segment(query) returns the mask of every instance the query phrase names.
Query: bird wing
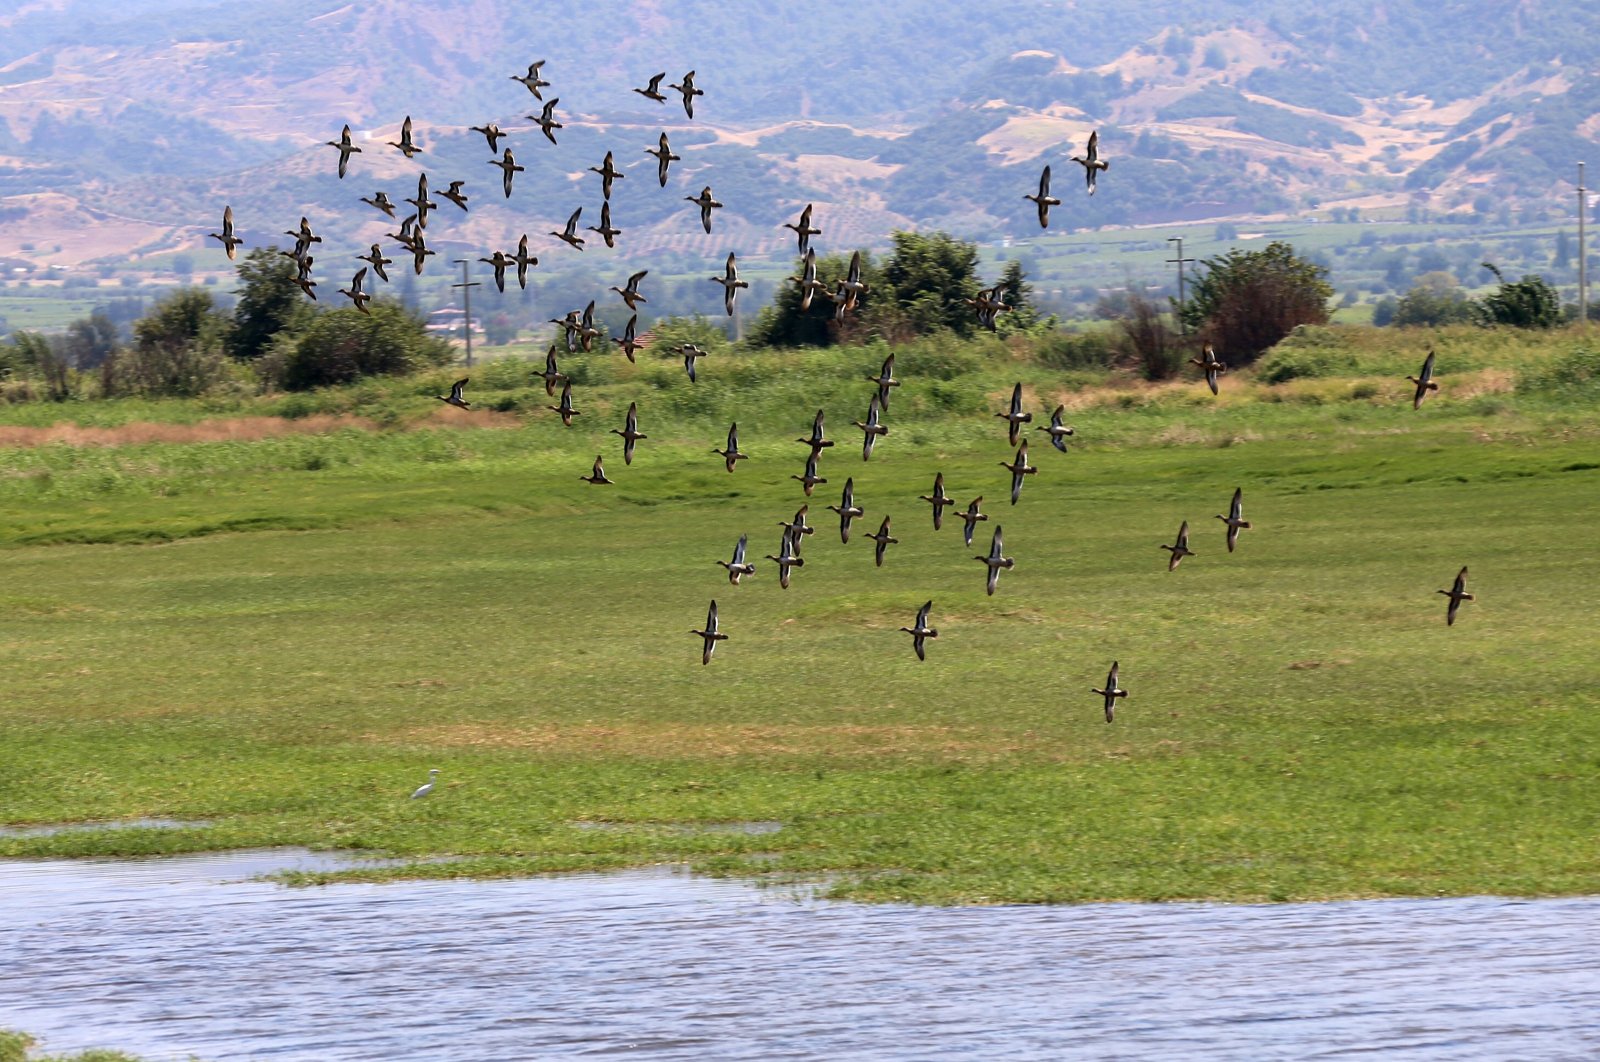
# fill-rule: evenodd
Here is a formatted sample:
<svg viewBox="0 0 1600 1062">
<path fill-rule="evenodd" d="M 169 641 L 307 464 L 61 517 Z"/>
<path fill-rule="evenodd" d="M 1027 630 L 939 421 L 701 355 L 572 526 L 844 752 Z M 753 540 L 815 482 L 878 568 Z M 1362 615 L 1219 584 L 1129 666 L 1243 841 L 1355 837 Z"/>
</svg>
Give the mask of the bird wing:
<svg viewBox="0 0 1600 1062">
<path fill-rule="evenodd" d="M 747 535 L 741 535 L 735 548 L 732 564 L 739 565 L 744 563 L 747 546 Z"/>
<path fill-rule="evenodd" d="M 1181 523 L 1180 530 L 1177 537 L 1176 546 L 1180 549 L 1187 549 L 1188 543 L 1188 526 L 1186 520 Z"/>
<path fill-rule="evenodd" d="M 470 378 L 464 378 L 454 383 L 451 388 L 451 398 L 458 401 L 462 399 L 462 392 L 464 387 L 468 382 Z"/>
<path fill-rule="evenodd" d="M 997 561 L 1003 559 L 1003 545 L 1002 530 L 1001 526 L 997 525 L 993 534 L 990 554 L 990 558 Z"/>
<path fill-rule="evenodd" d="M 1237 521 L 1242 517 L 1242 488 L 1236 488 L 1230 506 L 1230 512 L 1229 519 L 1230 523 Z"/>
<path fill-rule="evenodd" d="M 1119 663 L 1114 661 L 1108 674 L 1106 681 L 1106 689 L 1108 692 L 1118 688 Z"/>
<path fill-rule="evenodd" d="M 925 628 L 930 611 L 932 603 L 931 600 L 926 603 L 918 610 L 915 625 L 919 628 Z"/>
<path fill-rule="evenodd" d="M 565 231 L 567 235 L 571 236 L 575 234 L 577 224 L 580 218 L 581 214 L 583 208 L 581 206 L 571 214 L 565 226 Z"/>
<path fill-rule="evenodd" d="M 1091 132 L 1087 142 L 1086 157 L 1089 163 L 1093 164 L 1098 159 L 1098 129 Z"/>
</svg>

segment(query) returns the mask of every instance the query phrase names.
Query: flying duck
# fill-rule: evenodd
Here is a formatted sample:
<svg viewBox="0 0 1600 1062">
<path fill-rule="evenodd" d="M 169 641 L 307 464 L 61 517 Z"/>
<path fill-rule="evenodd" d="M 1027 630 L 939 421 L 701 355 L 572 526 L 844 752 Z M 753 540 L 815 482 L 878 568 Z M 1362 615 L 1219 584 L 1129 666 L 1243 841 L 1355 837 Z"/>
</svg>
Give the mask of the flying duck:
<svg viewBox="0 0 1600 1062">
<path fill-rule="evenodd" d="M 517 254 L 514 259 L 517 266 L 517 272 L 519 287 L 525 291 L 527 280 L 527 271 L 530 266 L 537 266 L 539 261 L 537 257 L 529 255 L 527 246 L 528 236 L 524 234 L 520 237 Z"/>
<path fill-rule="evenodd" d="M 508 267 L 513 264 L 512 259 L 505 255 L 503 251 L 495 250 L 489 258 L 480 257 L 478 261 L 490 264 L 493 268 L 494 282 L 499 292 L 503 293 L 505 289 L 505 274 Z"/>
<path fill-rule="evenodd" d="M 809 311 L 814 297 L 817 293 L 827 293 L 827 284 L 818 280 L 815 256 L 815 248 L 810 248 L 805 253 L 801 277 L 788 277 L 800 287 L 801 293 L 800 311 L 804 313 Z"/>
<path fill-rule="evenodd" d="M 537 123 L 543 134 L 553 145 L 558 143 L 553 131 L 564 128 L 563 123 L 555 121 L 553 114 L 555 106 L 559 102 L 559 98 L 555 98 L 545 103 L 539 116 L 528 115 L 527 118 Z"/>
<path fill-rule="evenodd" d="M 862 453 L 864 462 L 870 458 L 877 438 L 887 434 L 889 429 L 879 422 L 879 400 L 875 392 L 869 403 L 866 422 L 855 421 L 851 422 L 865 433 Z"/>
<path fill-rule="evenodd" d="M 647 269 L 630 275 L 624 287 L 620 288 L 613 286 L 609 289 L 619 294 L 631 312 L 636 311 L 637 305 L 649 300 L 638 291 L 638 283 L 649 274 Z"/>
<path fill-rule="evenodd" d="M 684 108 L 688 118 L 694 119 L 694 96 L 704 95 L 703 91 L 696 88 L 694 84 L 695 71 L 691 70 L 683 76 L 682 84 L 670 84 L 669 88 L 678 91 L 682 95 Z"/>
<path fill-rule="evenodd" d="M 593 340 L 600 337 L 603 333 L 601 329 L 595 325 L 594 317 L 596 301 L 591 299 L 583 311 L 577 328 L 580 344 L 585 353 L 591 352 Z"/>
<path fill-rule="evenodd" d="M 624 452 L 625 464 L 631 465 L 632 458 L 637 440 L 649 438 L 638 431 L 636 402 L 631 402 L 627 412 L 624 430 L 610 429 L 610 433 L 617 434 L 624 440 Z"/>
<path fill-rule="evenodd" d="M 554 397 L 556 382 L 568 382 L 568 376 L 558 371 L 556 347 L 552 344 L 547 351 L 543 373 L 535 374 L 542 377 L 547 391 L 547 396 Z"/>
<path fill-rule="evenodd" d="M 646 149 L 645 153 L 650 154 L 658 159 L 658 179 L 660 186 L 664 188 L 667 182 L 669 166 L 671 162 L 681 160 L 681 156 L 671 153 L 667 132 L 661 132 L 659 138 L 659 147 L 655 149 Z"/>
<path fill-rule="evenodd" d="M 818 461 L 819 451 L 813 449 L 807 459 L 804 476 L 792 475 L 788 478 L 796 479 L 802 483 L 806 496 L 810 497 L 816 485 L 826 483 L 827 479 L 818 475 Z"/>
<path fill-rule="evenodd" d="M 564 425 L 570 427 L 572 423 L 572 418 L 583 414 L 572 406 L 572 383 L 570 379 L 566 379 L 563 384 L 562 391 L 559 401 L 559 405 L 545 407 L 558 413 Z"/>
<path fill-rule="evenodd" d="M 798 548 L 794 542 L 794 535 L 787 529 L 784 533 L 779 555 L 766 555 L 766 559 L 775 561 L 779 565 L 780 583 L 780 588 L 787 590 L 789 585 L 791 568 L 803 567 L 805 562 L 798 554 Z"/>
<path fill-rule="evenodd" d="M 690 633 L 700 636 L 703 640 L 703 649 L 702 664 L 709 664 L 717 642 L 728 639 L 728 635 L 720 633 L 718 627 L 717 605 L 714 598 L 710 603 L 704 630 L 692 629 Z"/>
<path fill-rule="evenodd" d="M 637 314 L 633 314 L 627 323 L 621 337 L 612 337 L 611 341 L 619 346 L 622 352 L 631 363 L 635 363 L 635 353 L 640 347 L 636 340 L 636 332 Z M 644 301 L 641 296 L 639 301 Z"/>
<path fill-rule="evenodd" d="M 1201 356 L 1189 359 L 1190 363 L 1195 365 L 1203 371 L 1207 384 L 1214 395 L 1218 394 L 1218 376 L 1227 371 L 1226 365 L 1220 361 L 1211 344 L 1207 343 L 1204 347 Z"/>
<path fill-rule="evenodd" d="M 891 388 L 900 386 L 900 382 L 893 377 L 893 370 L 895 355 L 891 352 L 883 363 L 878 375 L 865 377 L 868 381 L 873 382 L 878 386 L 877 394 L 881 408 L 887 413 Z"/>
<path fill-rule="evenodd" d="M 641 95 L 648 99 L 660 103 L 666 103 L 666 96 L 659 91 L 660 84 L 666 75 L 665 70 L 651 77 L 646 88 L 633 88 L 632 91 Z"/>
<path fill-rule="evenodd" d="M 1063 425 L 1064 405 L 1058 404 L 1051 416 L 1049 427 L 1038 426 L 1032 430 L 1047 431 L 1052 445 L 1061 452 L 1068 452 L 1064 437 L 1074 435 L 1073 428 Z"/>
<path fill-rule="evenodd" d="M 925 648 L 924 643 L 926 638 L 937 638 L 939 632 L 927 625 L 932 602 L 930 600 L 919 609 L 913 627 L 901 627 L 900 630 L 909 633 L 913 636 L 913 646 L 919 660 L 925 660 Z"/>
<path fill-rule="evenodd" d="M 853 310 L 857 306 L 860 296 L 870 293 L 870 288 L 862 279 L 862 268 L 861 253 L 858 249 L 852 255 L 848 268 L 846 278 L 840 283 L 849 298 L 847 308 Z"/>
<path fill-rule="evenodd" d="M 682 355 L 686 372 L 691 382 L 696 383 L 696 369 L 697 359 L 706 356 L 706 352 L 693 343 L 685 343 L 678 348 L 678 352 Z"/>
<path fill-rule="evenodd" d="M 472 406 L 462 398 L 463 387 L 468 383 L 469 378 L 462 378 L 451 385 L 449 396 L 434 396 L 439 400 L 456 407 L 469 410 Z"/>
<path fill-rule="evenodd" d="M 543 87 L 548 87 L 551 83 L 540 78 L 540 70 L 547 60 L 540 60 L 529 65 L 527 75 L 511 75 L 509 79 L 523 83 L 536 98 L 543 99 L 539 90 Z"/>
<path fill-rule="evenodd" d="M 498 152 L 498 140 L 508 136 L 501 130 L 497 123 L 490 122 L 483 126 L 469 127 L 469 131 L 478 132 L 485 136 L 491 154 Z M 491 164 L 495 164 L 491 159 Z"/>
<path fill-rule="evenodd" d="M 593 464 L 591 474 L 587 476 L 580 476 L 579 478 L 592 484 L 613 484 L 614 482 L 606 477 L 602 465 L 602 455 L 597 454 Z"/>
<path fill-rule="evenodd" d="M 372 244 L 367 256 L 356 256 L 357 259 L 369 263 L 377 277 L 385 282 L 389 279 L 385 270 L 385 265 L 392 264 L 393 260 L 383 256 L 379 244 Z"/>
<path fill-rule="evenodd" d="M 608 248 L 615 248 L 615 237 L 623 231 L 612 226 L 609 202 L 603 202 L 601 209 L 601 222 L 599 226 L 588 226 L 588 231 L 593 231 L 600 235 Z"/>
<path fill-rule="evenodd" d="M 735 301 L 738 289 L 750 287 L 749 283 L 738 278 L 735 252 L 729 252 L 726 261 L 724 275 L 720 277 L 714 276 L 709 279 L 722 285 L 724 289 L 724 304 L 727 315 L 732 316 L 734 312 Z"/>
<path fill-rule="evenodd" d="M 387 142 L 387 146 L 391 146 L 402 152 L 409 159 L 413 158 L 415 154 L 420 153 L 421 149 L 415 146 L 412 137 L 412 119 L 408 114 L 403 121 L 401 128 L 400 138 L 398 142 Z"/>
<path fill-rule="evenodd" d="M 1098 130 L 1090 133 L 1084 156 L 1072 156 L 1071 160 L 1078 163 L 1084 167 L 1088 192 L 1092 197 L 1096 188 L 1096 179 L 1098 172 L 1109 169 L 1109 163 L 1098 158 Z"/>
<path fill-rule="evenodd" d="M 1468 569 L 1465 565 L 1457 574 L 1450 589 L 1435 591 L 1450 598 L 1447 613 L 1447 625 L 1453 626 L 1460 603 L 1464 600 L 1469 601 L 1475 600 L 1474 595 L 1466 592 L 1465 587 Z"/>
<path fill-rule="evenodd" d="M 1019 433 L 1021 424 L 1032 422 L 1032 413 L 1022 413 L 1022 386 L 1019 381 L 1014 387 L 1012 394 L 1008 411 L 994 414 L 995 416 L 1006 420 L 1008 424 L 1008 437 L 1010 446 L 1017 446 Z"/>
<path fill-rule="evenodd" d="M 1418 409 L 1429 391 L 1438 391 L 1438 384 L 1432 380 L 1433 369 L 1435 360 L 1435 353 L 1431 348 L 1420 370 L 1420 376 L 1407 376 L 1407 380 L 1415 384 L 1415 391 L 1413 399 L 1413 406 L 1414 410 Z"/>
<path fill-rule="evenodd" d="M 1228 515 L 1216 514 L 1216 518 L 1224 521 L 1227 526 L 1226 542 L 1228 551 L 1231 553 L 1235 551 L 1239 530 L 1251 528 L 1250 522 L 1242 520 L 1242 488 L 1236 488 L 1230 504 Z"/>
<path fill-rule="evenodd" d="M 747 575 L 753 576 L 756 572 L 756 567 L 752 564 L 746 562 L 747 536 L 742 534 L 735 548 L 731 562 L 719 560 L 715 563 L 727 569 L 730 585 L 739 585 L 741 577 Z"/>
<path fill-rule="evenodd" d="M 748 455 L 740 452 L 738 445 L 737 425 L 735 421 L 730 427 L 727 436 L 726 449 L 722 450 L 713 449 L 712 452 L 723 457 L 725 461 L 726 470 L 730 473 L 734 472 L 737 461 L 743 459 L 748 459 Z M 808 496 L 810 492 L 809 486 L 807 492 Z"/>
<path fill-rule="evenodd" d="M 395 206 L 384 191 L 380 190 L 370 197 L 361 197 L 359 201 L 380 210 L 391 218 L 396 218 Z"/>
<path fill-rule="evenodd" d="M 511 194 L 514 174 L 518 172 L 525 172 L 526 167 L 517 164 L 512 149 L 508 146 L 504 151 L 501 158 L 488 160 L 487 164 L 499 167 L 502 171 L 502 187 L 505 198 L 509 198 Z"/>
<path fill-rule="evenodd" d="M 841 542 L 847 544 L 849 539 L 851 523 L 854 518 L 864 515 L 863 510 L 854 504 L 853 491 L 853 477 L 847 479 L 843 491 L 840 505 L 826 507 L 840 516 L 840 528 Z"/>
<path fill-rule="evenodd" d="M 785 223 L 783 227 L 793 230 L 797 234 L 798 246 L 797 253 L 803 256 L 808 253 L 810 236 L 821 234 L 821 229 L 810 226 L 814 204 L 807 204 L 801 213 L 797 223 Z"/>
<path fill-rule="evenodd" d="M 898 543 L 899 539 L 891 537 L 890 530 L 891 520 L 889 516 L 884 516 L 877 533 L 865 536 L 875 541 L 875 565 L 880 568 L 883 564 L 884 555 L 888 545 Z"/>
<path fill-rule="evenodd" d="M 611 194 L 614 180 L 624 178 L 625 174 L 615 168 L 613 160 L 613 152 L 608 150 L 600 167 L 588 167 L 589 172 L 595 172 L 601 176 L 602 182 L 603 199 L 608 201 Z"/>
<path fill-rule="evenodd" d="M 234 221 L 231 205 L 227 205 L 224 210 L 221 233 L 209 233 L 208 237 L 217 239 L 223 244 L 227 258 L 231 261 L 236 260 L 236 248 L 244 241 L 234 235 Z"/>
<path fill-rule="evenodd" d="M 1161 548 L 1170 552 L 1169 565 L 1169 572 L 1175 570 L 1179 565 L 1184 557 L 1194 555 L 1188 546 L 1188 527 L 1186 519 L 1181 525 L 1175 544 L 1170 546 L 1163 544 Z"/>
<path fill-rule="evenodd" d="M 819 409 L 814 418 L 812 432 L 809 437 L 799 438 L 795 441 L 808 445 L 814 453 L 823 449 L 834 445 L 834 441 L 825 439 L 824 434 L 824 411 Z"/>
<path fill-rule="evenodd" d="M 963 512 L 959 514 L 964 522 L 964 545 L 971 548 L 975 525 L 978 521 L 988 521 L 988 515 L 980 512 L 979 507 L 983 499 L 982 495 L 972 500 Z"/>
<path fill-rule="evenodd" d="M 1105 719 L 1108 724 L 1113 721 L 1115 707 L 1117 699 L 1128 695 L 1126 690 L 1119 687 L 1118 682 L 1119 664 L 1114 661 L 1106 679 L 1104 688 L 1092 688 L 1091 692 L 1102 695 L 1104 699 L 1104 709 Z"/>
<path fill-rule="evenodd" d="M 779 521 L 778 525 L 786 529 L 792 540 L 794 553 L 796 557 L 801 555 L 803 542 L 802 536 L 814 534 L 815 529 L 805 521 L 809 508 L 809 502 L 799 508 L 790 522 Z"/>
<path fill-rule="evenodd" d="M 365 314 L 370 314 L 365 305 L 371 299 L 371 295 L 361 289 L 368 270 L 365 266 L 354 274 L 349 289 L 340 289 L 338 293 L 348 297 L 359 311 Z"/>
<path fill-rule="evenodd" d="M 450 182 L 446 190 L 440 193 L 442 197 L 456 205 L 465 212 L 469 210 L 467 204 L 469 198 L 462 190 L 465 181 L 455 180 Z"/>
<path fill-rule="evenodd" d="M 1012 472 L 1012 481 L 1010 497 L 1011 503 L 1015 505 L 1019 497 L 1025 475 L 1037 473 L 1037 467 L 1028 465 L 1028 442 L 1024 439 L 1021 443 L 1012 463 L 1000 462 L 1001 466 Z"/>
<path fill-rule="evenodd" d="M 347 165 L 350 155 L 354 153 L 361 153 L 362 149 L 352 143 L 350 125 L 344 124 L 341 137 L 338 141 L 325 142 L 327 146 L 332 146 L 339 150 L 339 159 L 337 171 L 339 179 L 343 179 L 346 174 Z"/>
<path fill-rule="evenodd" d="M 1014 566 L 1014 558 L 1003 557 L 1002 527 L 997 525 L 993 533 L 990 552 L 987 556 L 977 555 L 973 558 L 985 562 L 987 569 L 986 592 L 991 597 L 995 592 L 1001 569 L 1008 570 Z"/>
<path fill-rule="evenodd" d="M 437 208 L 438 204 L 428 197 L 428 185 L 426 173 L 419 174 L 417 195 L 413 198 L 408 198 L 404 201 L 416 206 L 416 227 L 421 230 L 426 228 L 427 215 L 430 210 Z"/>
<path fill-rule="evenodd" d="M 942 515 L 943 509 L 954 505 L 953 499 L 948 496 L 945 492 L 942 472 L 937 472 L 935 478 L 932 495 L 919 496 L 919 500 L 928 501 L 932 507 L 934 530 L 942 530 Z"/>
<path fill-rule="evenodd" d="M 1038 217 L 1041 228 L 1048 228 L 1049 221 L 1048 216 L 1050 206 L 1060 205 L 1061 200 L 1050 196 L 1051 167 L 1047 165 L 1043 169 L 1039 182 L 1037 194 L 1025 195 L 1024 198 L 1032 201 L 1036 204 Z"/>
<path fill-rule="evenodd" d="M 559 232 L 552 231 L 548 233 L 582 252 L 585 239 L 576 235 L 578 222 L 583 209 L 580 205 L 572 214 L 567 221 L 563 231 Z"/>
<path fill-rule="evenodd" d="M 712 210 L 724 206 L 714 198 L 711 187 L 707 184 L 698 196 L 692 196 L 682 197 L 687 201 L 695 203 L 699 206 L 702 224 L 705 232 L 709 234 L 712 228 L 711 215 Z"/>
</svg>

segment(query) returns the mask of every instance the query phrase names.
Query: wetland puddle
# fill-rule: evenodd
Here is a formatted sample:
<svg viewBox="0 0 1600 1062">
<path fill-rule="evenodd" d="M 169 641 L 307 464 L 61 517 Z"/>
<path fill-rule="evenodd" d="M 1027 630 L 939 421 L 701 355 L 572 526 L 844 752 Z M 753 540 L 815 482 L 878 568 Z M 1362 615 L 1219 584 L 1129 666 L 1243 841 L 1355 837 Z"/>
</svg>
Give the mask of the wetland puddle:
<svg viewBox="0 0 1600 1062">
<path fill-rule="evenodd" d="M 1600 965 L 1592 961 L 1600 898 L 1517 901 L 1483 898 L 1257 906 L 1108 904 L 1071 907 L 919 908 L 831 903 L 663 870 L 496 881 L 436 881 L 291 889 L 249 877 L 353 865 L 339 854 L 273 850 L 131 860 L 0 860 L 0 1025 L 33 1032 L 51 1052 L 118 1046 L 156 1062 L 172 1059 L 496 1060 L 621 1053 L 663 1058 L 1326 1058 L 1378 1052 L 1383 1058 L 1592 1057 L 1600 1053 Z"/>
</svg>

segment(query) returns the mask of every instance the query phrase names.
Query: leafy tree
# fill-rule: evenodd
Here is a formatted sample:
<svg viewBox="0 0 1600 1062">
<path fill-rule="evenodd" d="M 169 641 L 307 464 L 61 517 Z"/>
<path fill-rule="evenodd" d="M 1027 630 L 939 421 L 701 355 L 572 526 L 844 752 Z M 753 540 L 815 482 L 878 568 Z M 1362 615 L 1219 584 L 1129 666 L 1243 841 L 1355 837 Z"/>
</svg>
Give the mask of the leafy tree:
<svg viewBox="0 0 1600 1062">
<path fill-rule="evenodd" d="M 1291 245 L 1276 240 L 1260 251 L 1233 251 L 1200 263 L 1204 270 L 1180 312 L 1189 329 L 1215 345 L 1224 360 L 1235 364 L 1251 362 L 1301 324 L 1325 324 L 1329 318 L 1328 301 L 1333 294 L 1326 269 L 1296 255 Z"/>
<path fill-rule="evenodd" d="M 67 353 L 76 368 L 83 370 L 95 368 L 116 354 L 119 346 L 119 332 L 116 324 L 106 313 L 97 309 L 86 318 L 80 318 L 69 325 L 66 337 Z"/>
<path fill-rule="evenodd" d="M 242 285 L 234 312 L 234 325 L 228 345 L 228 353 L 237 360 L 254 361 L 267 351 L 274 337 L 280 333 L 294 334 L 305 331 L 316 312 L 295 282 L 297 270 L 293 262 L 279 254 L 276 246 L 251 250 L 236 269 Z"/>
<path fill-rule="evenodd" d="M 204 393 L 225 375 L 224 350 L 232 321 L 216 309 L 211 294 L 201 288 L 185 288 L 158 301 L 146 315 L 134 323 L 134 345 L 117 361 L 115 377 L 123 388 L 141 394 L 168 396 L 194 396 Z"/>
<path fill-rule="evenodd" d="M 1431 327 L 1455 323 L 1465 323 L 1473 320 L 1475 311 L 1472 303 L 1460 290 L 1453 275 L 1443 272 L 1430 272 L 1419 276 L 1410 289 L 1395 305 L 1390 324 L 1399 327 Z"/>
<path fill-rule="evenodd" d="M 284 386 L 293 391 L 347 383 L 369 375 L 400 375 L 451 362 L 455 354 L 447 342 L 426 333 L 424 318 L 387 299 L 370 303 L 368 315 L 349 307 L 318 313 L 296 344 L 283 369 Z"/>
<path fill-rule="evenodd" d="M 63 401 L 72 396 L 76 380 L 60 337 L 49 337 L 36 333 L 20 331 L 13 335 L 6 361 L 31 375 L 36 374 L 44 381 L 48 397 L 53 401 Z"/>
<path fill-rule="evenodd" d="M 1116 346 L 1121 357 L 1139 366 L 1147 379 L 1158 380 L 1176 375 L 1184 361 L 1182 339 L 1162 315 L 1158 305 L 1137 291 L 1129 291 L 1125 303 L 1125 309 L 1117 321 L 1118 335 Z"/>
<path fill-rule="evenodd" d="M 911 328 L 920 335 L 946 328 L 961 335 L 969 334 L 976 325 L 975 317 L 962 301 L 974 296 L 980 287 L 976 273 L 978 254 L 976 245 L 958 240 L 944 232 L 924 233 L 897 231 L 892 234 L 894 250 L 883 267 L 883 277 Z"/>
<path fill-rule="evenodd" d="M 1561 309 L 1558 294 L 1541 276 L 1534 274 L 1525 275 L 1517 282 L 1506 281 L 1498 268 L 1491 263 L 1485 261 L 1482 266 L 1492 272 L 1500 283 L 1496 291 L 1482 298 L 1478 303 L 1481 320 L 1487 324 L 1501 324 L 1515 327 L 1547 329 L 1561 322 Z"/>
</svg>

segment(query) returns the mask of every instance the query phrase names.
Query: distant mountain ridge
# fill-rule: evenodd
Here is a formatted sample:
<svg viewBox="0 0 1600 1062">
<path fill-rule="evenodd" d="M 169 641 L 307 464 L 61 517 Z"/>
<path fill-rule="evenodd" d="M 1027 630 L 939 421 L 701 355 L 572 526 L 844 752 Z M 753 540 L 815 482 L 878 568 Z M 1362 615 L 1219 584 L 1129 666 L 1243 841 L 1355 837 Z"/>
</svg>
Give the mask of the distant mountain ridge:
<svg viewBox="0 0 1600 1062">
<path fill-rule="evenodd" d="M 1381 209 L 1424 199 L 1433 211 L 1482 208 L 1483 202 L 1570 203 L 1572 170 L 1600 138 L 1600 8 L 1526 0 L 1306 4 L 1026 0 L 997 10 L 944 0 L 788 10 L 696 0 L 549 0 L 536 6 L 476 0 L 372 1 L 124 0 L 111 18 L 92 0 L 33 0 L 0 21 L 0 256 L 49 234 L 94 227 L 98 240 L 61 240 L 60 265 L 198 243 L 222 200 L 267 234 L 306 213 L 352 243 L 381 239 L 388 220 L 353 204 L 380 185 L 401 199 L 418 169 L 469 181 L 473 212 L 452 220 L 451 237 L 468 248 L 559 223 L 578 205 L 600 208 L 583 170 L 612 149 L 631 178 L 613 210 L 635 249 L 714 250 L 679 197 L 711 182 L 724 202 L 723 232 L 753 241 L 750 252 L 782 250 L 780 220 L 806 201 L 827 205 L 839 241 L 881 243 L 892 226 L 940 226 L 970 237 L 1025 234 L 1037 226 L 1025 201 L 1043 163 L 1054 165 L 1061 226 L 1084 227 L 1257 214 L 1345 203 Z M 706 91 L 694 122 L 629 91 L 659 69 L 675 77 L 692 67 Z M 509 77 L 542 57 L 566 126 L 557 149 L 528 127 L 539 103 Z M 526 172 L 512 201 L 500 198 L 484 142 L 465 127 L 493 119 L 505 126 Z M 1112 167 L 1096 197 L 1083 196 L 1081 171 L 1067 159 L 1097 127 Z M 656 188 L 643 151 L 664 128 L 684 156 L 669 195 Z M 367 138 L 344 183 L 333 177 L 331 140 L 346 120 Z M 428 149 L 413 166 L 382 144 L 409 113 Z"/>
</svg>

